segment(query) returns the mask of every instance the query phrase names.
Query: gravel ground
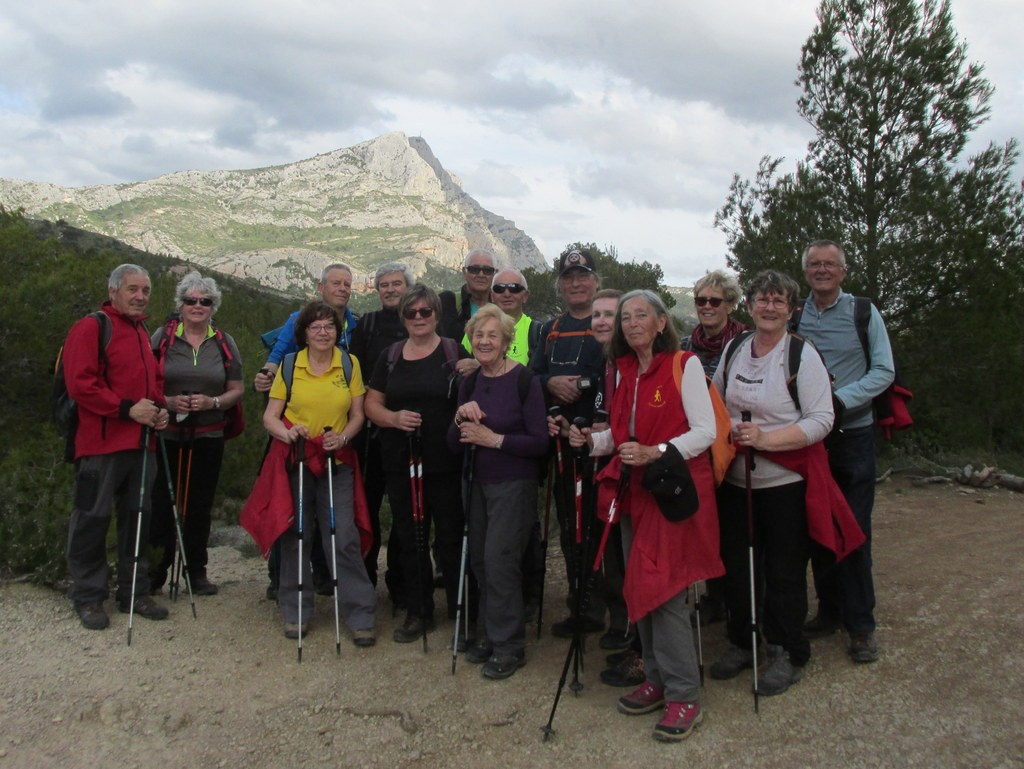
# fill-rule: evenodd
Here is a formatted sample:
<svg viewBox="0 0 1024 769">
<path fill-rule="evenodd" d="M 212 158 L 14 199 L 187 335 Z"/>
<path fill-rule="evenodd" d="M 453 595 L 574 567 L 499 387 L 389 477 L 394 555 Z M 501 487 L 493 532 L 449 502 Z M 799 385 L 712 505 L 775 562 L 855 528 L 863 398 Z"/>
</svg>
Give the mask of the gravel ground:
<svg viewBox="0 0 1024 769">
<path fill-rule="evenodd" d="M 197 598 L 198 619 L 193 619 L 186 599 L 173 604 L 170 621 L 155 623 L 136 617 L 131 648 L 126 645 L 127 615 L 113 614 L 110 630 L 91 633 L 80 626 L 67 600 L 56 591 L 18 583 L 0 583 L 0 767 L 240 767 L 501 767 L 657 767 L 677 765 L 743 767 L 1024 767 L 1024 614 L 1020 603 L 1024 574 L 1024 497 L 1002 490 L 969 492 L 947 487 L 914 488 L 900 480 L 880 486 L 875 516 L 875 554 L 882 660 L 866 667 L 849 663 L 841 635 L 814 642 L 813 657 L 802 681 L 781 697 L 761 699 L 759 716 L 753 712 L 749 677 L 706 684 L 704 722 L 686 743 L 663 745 L 649 738 L 658 714 L 628 718 L 614 712 L 615 699 L 625 692 L 597 681 L 604 657 L 592 641 L 579 697 L 566 690 L 555 716 L 555 736 L 542 740 L 567 642 L 531 633 L 527 666 L 506 682 L 489 682 L 460 657 L 457 672 L 451 675 L 450 623 L 441 623 L 425 655 L 420 644 L 398 645 L 389 640 L 396 623 L 384 598 L 378 610 L 378 646 L 361 651 L 344 636 L 340 659 L 334 652 L 333 615 L 325 599 L 318 599 L 317 615 L 299 665 L 293 641 L 284 640 L 275 605 L 265 600 L 265 565 L 248 547 L 223 544 L 211 550 L 210 575 L 223 588 L 218 596 Z M 703 633 L 707 664 L 723 649 L 721 624 Z M 549 584 L 547 622 L 559 617 L 565 584 Z M 238 541 L 233 529 L 218 531 L 219 541 Z M 548 577 L 560 570 L 553 554 Z"/>
</svg>

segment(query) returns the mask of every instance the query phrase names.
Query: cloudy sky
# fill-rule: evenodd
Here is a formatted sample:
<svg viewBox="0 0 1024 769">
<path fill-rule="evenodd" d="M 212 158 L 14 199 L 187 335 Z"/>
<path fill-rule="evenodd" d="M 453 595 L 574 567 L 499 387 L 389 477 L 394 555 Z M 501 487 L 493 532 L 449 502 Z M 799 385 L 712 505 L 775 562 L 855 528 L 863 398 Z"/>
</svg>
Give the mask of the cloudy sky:
<svg viewBox="0 0 1024 769">
<path fill-rule="evenodd" d="M 706 270 L 724 265 L 725 239 L 711 223 L 735 172 L 751 177 L 762 154 L 801 158 L 811 134 L 795 113 L 798 50 L 815 25 L 816 0 L 727 0 L 716 4 L 675 0 L 522 0 L 506 3 L 424 0 L 222 0 L 48 0 L 44 3 L 0 0 L 0 176 L 75 186 L 137 181 L 184 169 L 240 169 L 287 163 L 354 144 L 392 130 L 425 137 L 439 159 L 486 208 L 516 221 L 550 258 L 576 239 L 615 246 L 623 258 L 659 262 L 671 284 L 689 284 Z M 1022 0 L 952 0 L 957 28 L 996 89 L 992 116 L 972 145 L 1024 137 L 1024 62 L 1019 37 L 1024 25 Z"/>
</svg>

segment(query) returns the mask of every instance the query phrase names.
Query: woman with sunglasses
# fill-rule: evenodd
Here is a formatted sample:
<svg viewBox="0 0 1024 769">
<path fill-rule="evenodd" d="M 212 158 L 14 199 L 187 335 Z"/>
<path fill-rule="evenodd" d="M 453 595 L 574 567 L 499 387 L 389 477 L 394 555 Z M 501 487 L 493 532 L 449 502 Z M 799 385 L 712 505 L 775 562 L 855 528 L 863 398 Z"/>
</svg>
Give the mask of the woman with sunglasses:
<svg viewBox="0 0 1024 769">
<path fill-rule="evenodd" d="M 396 343 L 378 357 L 366 398 L 366 415 L 380 430 L 380 440 L 388 495 L 398 547 L 407 614 L 402 625 L 394 631 L 393 638 L 398 643 L 410 643 L 435 627 L 432 572 L 425 542 L 433 522 L 437 558 L 443 575 L 449 617 L 455 616 L 463 522 L 459 458 L 449 450 L 446 439 L 448 426 L 454 417 L 457 392 L 454 367 L 455 360 L 469 356 L 461 346 L 437 333 L 441 302 L 434 290 L 417 283 L 404 294 L 398 308 L 409 339 Z M 415 524 L 410 476 L 410 459 L 422 461 L 423 481 L 423 523 Z M 421 539 L 417 541 L 417 526 L 421 526 Z"/>
<path fill-rule="evenodd" d="M 682 340 L 681 349 L 695 353 L 701 362 L 707 377 L 713 377 L 727 343 L 748 328 L 744 324 L 730 317 L 742 295 L 742 290 L 736 278 L 724 270 L 716 270 L 699 279 L 694 286 L 695 307 L 699 323 L 690 336 Z M 702 626 L 723 620 L 725 616 L 724 577 L 706 581 L 704 594 L 699 600 L 699 615 Z"/>
<path fill-rule="evenodd" d="M 181 520 L 186 561 L 193 594 L 214 595 L 219 588 L 207 578 L 207 547 L 211 526 L 211 510 L 224 452 L 225 413 L 241 400 L 243 393 L 241 360 L 234 339 L 213 327 L 212 318 L 221 303 L 221 293 L 215 281 L 194 271 L 184 276 L 175 289 L 176 310 L 165 325 L 152 335 L 152 346 L 163 370 L 165 399 L 171 416 L 170 424 L 164 432 L 173 488 Z M 160 555 L 150 560 L 151 589 L 157 593 L 165 583 L 175 555 L 176 541 L 173 513 L 163 461 L 158 463 L 158 477 L 154 483 L 150 544 Z"/>
<path fill-rule="evenodd" d="M 743 293 L 736 278 L 722 269 L 707 274 L 695 283 L 694 292 L 696 311 L 699 323 L 690 336 L 682 341 L 681 348 L 696 354 L 700 360 L 708 377 L 713 377 L 726 343 L 747 329 L 745 325 L 730 317 Z"/>
</svg>

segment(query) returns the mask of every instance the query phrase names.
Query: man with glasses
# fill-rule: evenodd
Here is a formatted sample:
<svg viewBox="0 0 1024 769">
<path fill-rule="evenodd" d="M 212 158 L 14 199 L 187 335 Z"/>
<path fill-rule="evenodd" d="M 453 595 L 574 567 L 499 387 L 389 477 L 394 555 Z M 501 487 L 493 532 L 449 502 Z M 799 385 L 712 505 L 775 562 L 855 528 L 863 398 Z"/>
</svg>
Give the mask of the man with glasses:
<svg viewBox="0 0 1024 769">
<path fill-rule="evenodd" d="M 871 524 L 875 485 L 875 452 L 872 401 L 893 383 L 895 373 L 890 343 L 881 315 L 872 304 L 867 327 L 867 349 L 862 345 L 855 319 L 856 298 L 840 289 L 848 271 L 844 252 L 840 245 L 831 240 L 816 240 L 803 253 L 803 271 L 812 293 L 799 314 L 794 314 L 795 330 L 811 341 L 820 352 L 834 381 L 835 395 L 844 406 L 840 429 L 827 440 L 830 468 L 868 541 L 836 565 L 820 552 L 812 560 L 819 605 L 817 614 L 804 628 L 809 638 L 830 635 L 843 623 L 850 636 L 849 655 L 858 664 L 878 660 L 874 615 L 875 599 L 872 575 Z"/>
<path fill-rule="evenodd" d="M 525 314 L 524 307 L 529 297 L 528 283 L 522 272 L 514 269 L 506 269 L 495 273 L 491 285 L 490 300 L 515 321 L 515 334 L 506 356 L 524 365 L 529 365 L 530 358 L 540 336 L 542 324 Z M 470 340 L 464 335 L 461 341 L 467 351 L 472 351 Z"/>
<path fill-rule="evenodd" d="M 594 257 L 589 251 L 573 248 L 560 255 L 558 274 L 558 290 L 566 307 L 566 313 L 545 323 L 541 331 L 541 340 L 531 359 L 531 367 L 540 379 L 550 406 L 558 406 L 567 425 L 576 418 L 581 416 L 590 426 L 594 417 L 594 404 L 604 369 L 604 349 L 594 336 L 591 327 L 592 305 L 600 284 Z M 602 640 L 602 648 L 613 648 L 618 639 L 627 637 L 628 621 L 622 596 L 609 589 L 602 574 L 598 573 L 579 630 L 584 633 L 599 632 L 605 628 L 605 613 L 610 613 L 611 627 Z M 564 472 L 555 474 L 553 491 L 560 527 L 560 544 L 565 557 L 570 592 L 567 603 L 571 610 L 575 605 L 574 581 L 575 512 L 572 508 L 575 492 L 572 462 L 567 441 L 563 441 Z M 552 634 L 558 637 L 573 637 L 575 629 L 571 616 L 551 626 Z M 583 473 L 584 499 L 591 498 L 591 485 L 589 474 Z"/>
<path fill-rule="evenodd" d="M 440 335 L 461 341 L 465 335 L 465 325 L 477 309 L 490 301 L 491 283 L 497 269 L 494 254 L 484 249 L 474 249 L 469 253 L 464 261 L 463 273 L 464 283 L 460 290 L 460 300 L 457 307 L 453 291 L 442 291 L 439 296 L 442 308 L 439 330 Z"/>
</svg>

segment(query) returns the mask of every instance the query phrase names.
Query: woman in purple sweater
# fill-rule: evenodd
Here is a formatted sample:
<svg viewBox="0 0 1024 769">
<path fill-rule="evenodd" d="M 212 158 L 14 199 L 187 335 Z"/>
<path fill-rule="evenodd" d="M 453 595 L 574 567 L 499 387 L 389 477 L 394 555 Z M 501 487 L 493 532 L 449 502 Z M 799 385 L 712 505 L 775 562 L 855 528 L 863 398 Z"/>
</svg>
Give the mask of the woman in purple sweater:
<svg viewBox="0 0 1024 769">
<path fill-rule="evenodd" d="M 531 371 L 506 356 L 515 334 L 515 322 L 492 303 L 480 308 L 467 324 L 466 333 L 480 368 L 463 382 L 459 394 L 459 405 L 448 435 L 449 446 L 460 452 L 468 446 L 473 467 L 473 482 L 468 501 L 470 563 L 480 589 L 477 638 L 465 655 L 468 662 L 483 663 L 482 676 L 493 679 L 507 678 L 525 663 L 525 629 L 521 561 L 536 514 L 539 469 L 548 447 L 545 405 L 539 381 L 533 378 Z"/>
</svg>

